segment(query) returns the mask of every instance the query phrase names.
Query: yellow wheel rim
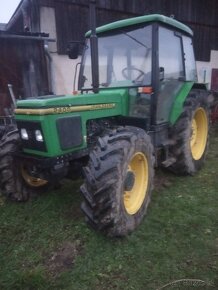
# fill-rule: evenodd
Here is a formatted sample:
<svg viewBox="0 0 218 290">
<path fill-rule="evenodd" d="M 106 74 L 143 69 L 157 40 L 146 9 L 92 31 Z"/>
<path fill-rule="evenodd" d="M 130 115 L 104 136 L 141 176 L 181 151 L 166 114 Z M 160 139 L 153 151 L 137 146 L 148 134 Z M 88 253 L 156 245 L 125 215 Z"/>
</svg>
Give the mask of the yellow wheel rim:
<svg viewBox="0 0 218 290">
<path fill-rule="evenodd" d="M 23 167 L 23 165 L 21 170 L 22 176 L 25 181 L 29 186 L 34 187 L 41 187 L 47 184 L 49 182 L 46 180 L 42 179 L 31 176 L 28 172 L 25 167 Z"/>
<path fill-rule="evenodd" d="M 190 140 L 190 145 L 192 156 L 194 160 L 199 160 L 202 156 L 205 150 L 206 145 L 207 141 L 208 129 L 208 120 L 207 115 L 204 109 L 200 107 L 195 112 L 194 116 L 192 120 L 192 132 Z"/>
<path fill-rule="evenodd" d="M 148 162 L 146 157 L 143 153 L 139 152 L 137 152 L 133 157 L 130 162 L 128 167 L 127 174 L 129 174 L 130 173 L 134 180 L 133 181 L 131 187 L 131 189 L 125 190 L 124 188 L 124 205 L 127 212 L 131 215 L 135 214 L 141 207 L 145 198 L 147 192 L 148 180 L 149 176 L 148 171 Z"/>
</svg>

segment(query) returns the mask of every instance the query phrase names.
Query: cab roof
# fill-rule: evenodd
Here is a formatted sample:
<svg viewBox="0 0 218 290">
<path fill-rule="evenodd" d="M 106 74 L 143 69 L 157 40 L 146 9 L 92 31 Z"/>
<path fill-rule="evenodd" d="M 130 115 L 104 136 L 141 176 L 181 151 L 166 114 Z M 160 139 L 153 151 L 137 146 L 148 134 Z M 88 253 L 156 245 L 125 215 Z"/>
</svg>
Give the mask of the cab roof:
<svg viewBox="0 0 218 290">
<path fill-rule="evenodd" d="M 131 18 L 114 22 L 101 26 L 96 29 L 97 34 L 110 31 L 113 30 L 139 24 L 151 22 L 157 22 L 166 24 L 172 27 L 174 27 L 192 36 L 193 36 L 193 32 L 189 27 L 182 23 L 174 19 L 173 18 L 158 14 L 150 14 L 152 15 L 148 15 Z M 91 35 L 91 31 L 86 32 L 86 37 L 88 37 Z"/>
</svg>

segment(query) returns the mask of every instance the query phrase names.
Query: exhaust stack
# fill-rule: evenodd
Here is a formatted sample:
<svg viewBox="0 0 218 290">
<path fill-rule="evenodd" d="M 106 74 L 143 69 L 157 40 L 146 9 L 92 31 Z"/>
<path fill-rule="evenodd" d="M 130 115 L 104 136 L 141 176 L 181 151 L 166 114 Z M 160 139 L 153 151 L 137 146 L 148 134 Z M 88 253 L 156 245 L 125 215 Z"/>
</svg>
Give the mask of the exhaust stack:
<svg viewBox="0 0 218 290">
<path fill-rule="evenodd" d="M 91 34 L 90 38 L 91 54 L 91 58 L 92 76 L 93 93 L 98 93 L 99 91 L 99 70 L 98 51 L 98 39 L 96 33 L 96 0 L 90 0 L 90 22 Z"/>
</svg>

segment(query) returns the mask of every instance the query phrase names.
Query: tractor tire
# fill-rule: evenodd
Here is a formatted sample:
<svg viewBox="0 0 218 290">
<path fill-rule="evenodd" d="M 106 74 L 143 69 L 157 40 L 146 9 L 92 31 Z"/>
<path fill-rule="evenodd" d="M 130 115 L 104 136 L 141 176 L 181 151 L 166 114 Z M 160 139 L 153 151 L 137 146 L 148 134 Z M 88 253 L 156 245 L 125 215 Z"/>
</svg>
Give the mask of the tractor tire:
<svg viewBox="0 0 218 290">
<path fill-rule="evenodd" d="M 47 181 L 35 178 L 30 176 L 22 165 L 22 161 L 18 161 L 15 157 L 14 154 L 19 151 L 21 145 L 20 142 L 20 137 L 17 129 L 14 125 L 12 129 L 10 126 L 10 130 L 6 130 L 3 136 L 0 141 L 0 192 L 7 198 L 16 201 L 26 201 L 29 197 L 34 195 L 40 191 L 47 189 L 48 185 Z"/>
<path fill-rule="evenodd" d="M 207 98 L 203 92 L 192 90 L 184 104 L 184 109 L 182 114 L 172 129 L 172 133 L 171 138 L 175 143 L 170 149 L 170 154 L 176 161 L 168 168 L 173 172 L 180 175 L 193 175 L 199 170 L 200 170 L 204 163 L 207 150 L 208 143 L 209 121 L 209 108 Z"/>
<path fill-rule="evenodd" d="M 85 215 L 87 223 L 97 230 L 108 236 L 125 236 L 134 230 L 141 222 L 146 212 L 150 199 L 151 191 L 153 187 L 154 169 L 154 150 L 149 136 L 141 129 L 133 127 L 118 127 L 98 139 L 96 146 L 90 154 L 88 165 L 84 169 L 85 181 L 81 188 L 84 199 L 81 208 Z"/>
</svg>

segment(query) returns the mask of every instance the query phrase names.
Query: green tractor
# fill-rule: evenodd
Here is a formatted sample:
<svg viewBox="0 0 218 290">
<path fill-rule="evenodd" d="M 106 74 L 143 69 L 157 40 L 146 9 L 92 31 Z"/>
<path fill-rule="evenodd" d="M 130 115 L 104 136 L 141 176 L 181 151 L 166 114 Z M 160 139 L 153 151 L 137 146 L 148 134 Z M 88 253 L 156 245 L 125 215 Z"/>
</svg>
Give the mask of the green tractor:
<svg viewBox="0 0 218 290">
<path fill-rule="evenodd" d="M 177 174 L 192 175 L 200 169 L 204 161 L 207 146 L 209 122 L 208 117 L 208 92 L 204 84 L 197 83 L 195 61 L 192 42 L 193 33 L 190 28 L 174 19 L 155 14 L 118 21 L 95 29 L 95 17 L 93 17 L 92 28 L 86 35 L 79 76 L 79 91 L 78 95 L 48 96 L 18 101 L 15 116 L 17 127 L 2 136 L 0 147 L 0 180 L 2 193 L 16 200 L 26 200 L 30 194 L 44 190 L 65 177 L 76 177 L 82 167 L 84 180 L 81 190 L 84 200 L 81 206 L 87 221 L 94 228 L 109 236 L 124 236 L 133 231 L 141 222 L 147 210 L 153 186 L 155 166 L 162 166 Z M 77 57 L 78 47 L 74 47 L 70 53 L 71 57 Z M 91 1 L 91 10 L 93 11 L 95 1 Z"/>
</svg>

